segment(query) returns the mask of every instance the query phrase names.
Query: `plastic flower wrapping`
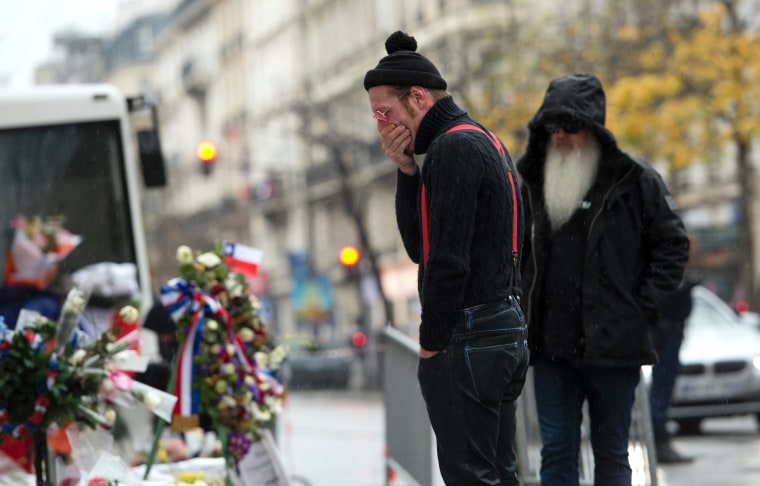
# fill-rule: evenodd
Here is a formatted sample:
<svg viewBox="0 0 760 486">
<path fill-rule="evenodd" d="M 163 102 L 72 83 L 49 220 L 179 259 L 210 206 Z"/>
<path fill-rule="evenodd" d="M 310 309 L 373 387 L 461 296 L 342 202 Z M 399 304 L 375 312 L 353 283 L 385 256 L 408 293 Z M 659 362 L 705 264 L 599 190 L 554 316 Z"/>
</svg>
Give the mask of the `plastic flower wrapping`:
<svg viewBox="0 0 760 486">
<path fill-rule="evenodd" d="M 167 422 L 176 398 L 164 392 L 132 380 L 126 371 L 144 371 L 144 362 L 129 349 L 137 338 L 137 332 L 122 337 L 107 332 L 93 339 L 77 329 L 77 321 L 87 302 L 87 293 L 75 287 L 68 294 L 58 321 L 52 321 L 34 312 L 22 311 L 13 331 L 0 317 L 0 443 L 8 438 L 18 439 L 30 433 L 47 430 L 50 425 L 64 426 L 70 423 L 81 423 L 92 428 L 111 429 L 116 419 L 114 404 L 121 400 L 138 400 Z M 126 306 L 120 310 L 122 319 L 135 322 L 140 314 L 134 307 Z"/>
<path fill-rule="evenodd" d="M 285 389 L 278 376 L 278 371 L 286 353 L 286 347 L 273 344 L 259 315 L 259 300 L 248 292 L 248 285 L 244 273 L 231 270 L 237 262 L 231 255 L 229 243 L 207 252 L 195 252 L 185 245 L 178 248 L 179 277 L 172 279 L 161 290 L 161 301 L 177 323 L 179 348 L 176 363 L 174 391 L 178 399 L 171 428 L 178 432 L 198 426 L 200 413 L 207 415 L 212 428 L 222 440 L 225 456 L 239 462 L 249 450 L 252 443 L 260 439 L 260 430 L 280 411 Z"/>
<path fill-rule="evenodd" d="M 36 217 L 29 219 L 19 215 L 12 224 L 15 230 L 11 248 L 6 257 L 4 280 L 5 284 L 30 286 L 39 289 L 46 288 L 57 272 L 59 263 L 75 248 L 79 245 L 82 239 L 79 235 L 75 235 L 63 228 L 63 217 Z"/>
</svg>

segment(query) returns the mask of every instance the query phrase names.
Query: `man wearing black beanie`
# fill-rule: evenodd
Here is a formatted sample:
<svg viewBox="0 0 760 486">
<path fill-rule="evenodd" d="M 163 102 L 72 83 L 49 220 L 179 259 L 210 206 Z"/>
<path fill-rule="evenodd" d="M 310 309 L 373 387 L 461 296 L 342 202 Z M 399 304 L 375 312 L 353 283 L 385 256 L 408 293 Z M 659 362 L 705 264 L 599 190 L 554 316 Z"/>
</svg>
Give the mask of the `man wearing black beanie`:
<svg viewBox="0 0 760 486">
<path fill-rule="evenodd" d="M 396 214 L 398 227 L 408 256 L 419 265 L 418 287 L 422 309 L 419 331 L 420 353 L 418 379 L 438 445 L 438 459 L 443 480 L 450 485 L 519 485 L 514 438 L 516 401 L 522 389 L 528 362 L 527 329 L 519 302 L 521 282 L 518 266 L 523 229 L 522 204 L 509 155 L 499 139 L 457 106 L 447 91 L 447 83 L 433 63 L 416 51 L 416 40 L 399 30 L 386 40 L 387 56 L 366 74 L 364 81 L 384 152 L 397 166 Z M 421 168 L 416 165 L 414 154 L 426 154 Z"/>
</svg>

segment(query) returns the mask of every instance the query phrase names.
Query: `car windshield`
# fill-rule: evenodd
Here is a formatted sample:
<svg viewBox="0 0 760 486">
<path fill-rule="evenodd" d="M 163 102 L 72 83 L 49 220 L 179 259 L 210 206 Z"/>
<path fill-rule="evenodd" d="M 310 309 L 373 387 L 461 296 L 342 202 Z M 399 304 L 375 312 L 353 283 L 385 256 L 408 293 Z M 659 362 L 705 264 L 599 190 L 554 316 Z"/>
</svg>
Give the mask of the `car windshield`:
<svg viewBox="0 0 760 486">
<path fill-rule="evenodd" d="M 688 319 L 688 327 L 697 329 L 729 327 L 737 325 L 738 316 L 724 303 L 716 297 L 710 298 L 701 292 L 693 292 L 693 305 L 691 313 Z"/>
</svg>

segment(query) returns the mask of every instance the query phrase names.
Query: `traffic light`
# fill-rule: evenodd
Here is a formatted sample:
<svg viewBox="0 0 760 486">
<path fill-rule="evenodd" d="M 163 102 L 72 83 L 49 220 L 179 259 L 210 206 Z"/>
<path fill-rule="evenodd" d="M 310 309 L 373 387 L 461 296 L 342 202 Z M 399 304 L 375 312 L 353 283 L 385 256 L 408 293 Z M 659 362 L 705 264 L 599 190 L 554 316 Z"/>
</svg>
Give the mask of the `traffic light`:
<svg viewBox="0 0 760 486">
<path fill-rule="evenodd" d="M 356 247 L 348 245 L 341 248 L 339 252 L 339 260 L 342 265 L 346 267 L 354 267 L 359 261 L 361 256 L 359 251 Z"/>
<path fill-rule="evenodd" d="M 212 172 L 214 163 L 217 155 L 217 151 L 216 147 L 212 142 L 205 141 L 198 144 L 196 151 L 197 156 L 201 163 L 201 169 L 204 175 L 208 175 Z"/>
<path fill-rule="evenodd" d="M 360 349 L 364 347 L 367 343 L 367 337 L 365 333 L 361 331 L 356 331 L 351 337 L 351 342 L 354 347 Z"/>
</svg>

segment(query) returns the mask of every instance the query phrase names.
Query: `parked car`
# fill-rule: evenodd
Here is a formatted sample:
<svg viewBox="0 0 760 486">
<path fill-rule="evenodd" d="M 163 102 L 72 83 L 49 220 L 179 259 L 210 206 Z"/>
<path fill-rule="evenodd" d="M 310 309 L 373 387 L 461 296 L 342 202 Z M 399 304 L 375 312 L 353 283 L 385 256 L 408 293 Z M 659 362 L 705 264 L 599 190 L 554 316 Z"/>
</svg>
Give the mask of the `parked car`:
<svg viewBox="0 0 760 486">
<path fill-rule="evenodd" d="M 703 418 L 754 414 L 760 425 L 760 333 L 757 328 L 744 323 L 733 309 L 708 289 L 698 286 L 692 289 L 693 309 L 686 323 L 685 336 L 680 353 L 681 369 L 675 385 L 669 416 L 677 422 L 681 433 L 698 433 Z"/>
<path fill-rule="evenodd" d="M 309 337 L 300 336 L 288 340 L 289 351 L 283 366 L 283 373 L 284 381 L 290 389 L 343 389 L 348 386 L 356 358 L 356 349 L 348 345 L 340 346 L 326 346 Z"/>
</svg>

